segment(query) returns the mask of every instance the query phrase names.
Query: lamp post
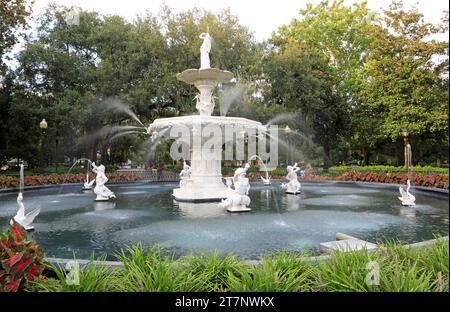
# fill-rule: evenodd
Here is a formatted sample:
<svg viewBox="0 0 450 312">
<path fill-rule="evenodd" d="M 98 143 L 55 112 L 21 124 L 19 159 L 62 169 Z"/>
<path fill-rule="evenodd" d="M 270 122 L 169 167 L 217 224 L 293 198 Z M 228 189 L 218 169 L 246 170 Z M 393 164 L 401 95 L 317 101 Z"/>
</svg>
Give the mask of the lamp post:
<svg viewBox="0 0 450 312">
<path fill-rule="evenodd" d="M 408 129 L 404 128 L 402 131 L 402 134 L 404 142 L 404 164 L 405 168 L 408 168 L 408 149 L 407 147 L 409 143 L 409 133 Z"/>
<path fill-rule="evenodd" d="M 292 160 L 291 157 L 291 130 L 289 126 L 287 125 L 284 130 L 285 131 L 288 145 L 287 158 L 287 163 L 290 164 L 291 164 Z"/>
<path fill-rule="evenodd" d="M 44 145 L 43 143 L 47 127 L 49 126 L 44 117 L 40 123 L 39 126 L 41 130 L 40 155 L 40 175 L 44 175 L 45 174 L 44 161 Z"/>
</svg>

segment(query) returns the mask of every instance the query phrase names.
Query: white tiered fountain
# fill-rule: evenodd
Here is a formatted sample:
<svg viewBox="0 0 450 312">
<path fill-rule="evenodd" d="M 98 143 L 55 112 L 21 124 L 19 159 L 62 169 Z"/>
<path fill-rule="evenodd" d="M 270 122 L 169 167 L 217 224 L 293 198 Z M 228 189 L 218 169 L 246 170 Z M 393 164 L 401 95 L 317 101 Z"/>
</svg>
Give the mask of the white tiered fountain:
<svg viewBox="0 0 450 312">
<path fill-rule="evenodd" d="M 176 79 L 195 86 L 199 92 L 195 98 L 199 115 L 193 115 L 178 117 L 156 119 L 149 127 L 147 131 L 153 138 L 157 138 L 159 133 L 165 132 L 175 126 L 183 126 L 189 129 L 190 135 L 179 138 L 180 140 L 190 144 L 190 176 L 184 180 L 180 187 L 173 190 L 173 197 L 178 201 L 200 202 L 219 201 L 228 197 L 231 191 L 224 183 L 221 170 L 222 152 L 222 146 L 212 149 L 205 144 L 210 138 L 211 132 L 207 131 L 207 127 L 212 125 L 221 129 L 220 137 L 222 144 L 234 140 L 234 134 L 228 135 L 223 131 L 225 127 L 246 131 L 250 129 L 265 131 L 265 127 L 261 123 L 244 118 L 236 117 L 211 116 L 215 107 L 213 92 L 219 83 L 228 83 L 235 77 L 231 72 L 210 67 L 209 53 L 211 46 L 211 38 L 209 34 L 204 33 L 199 36 L 204 40 L 200 50 L 201 65 L 199 69 L 188 69 L 176 75 Z M 209 157 L 205 156 L 205 149 L 209 149 Z M 195 144 L 191 142 L 191 137 Z"/>
</svg>

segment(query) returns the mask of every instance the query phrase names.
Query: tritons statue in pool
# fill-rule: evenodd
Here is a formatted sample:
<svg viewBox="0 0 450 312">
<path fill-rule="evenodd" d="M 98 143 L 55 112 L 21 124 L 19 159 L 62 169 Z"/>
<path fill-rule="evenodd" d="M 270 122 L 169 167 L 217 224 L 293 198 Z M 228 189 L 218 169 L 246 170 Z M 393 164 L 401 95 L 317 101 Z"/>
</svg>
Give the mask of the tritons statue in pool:
<svg viewBox="0 0 450 312">
<path fill-rule="evenodd" d="M 410 193 L 409 190 L 411 186 L 409 178 L 407 181 L 407 185 L 406 190 L 401 186 L 400 185 L 399 190 L 401 197 L 397 197 L 400 199 L 402 205 L 405 206 L 415 206 L 415 196 Z"/>
<path fill-rule="evenodd" d="M 180 173 L 179 175 L 180 177 L 180 188 L 188 187 L 191 184 L 188 182 L 192 181 L 190 179 L 192 171 L 191 172 L 191 167 L 188 165 L 187 164 L 185 160 L 183 162 L 183 168 Z"/>
<path fill-rule="evenodd" d="M 110 199 L 111 198 L 116 198 L 115 194 L 105 186 L 105 184 L 108 180 L 105 173 L 105 166 L 103 165 L 98 166 L 93 162 L 92 161 L 93 172 L 96 173 L 96 177 L 91 183 L 93 184 L 94 181 L 96 185 L 94 189 L 94 192 L 97 196 L 95 200 L 98 201 L 106 201 Z"/>
<path fill-rule="evenodd" d="M 252 201 L 248 195 L 250 188 L 249 180 L 246 176 L 247 171 L 250 166 L 247 162 L 244 168 L 240 168 L 236 169 L 232 180 L 232 184 L 234 187 L 232 194 L 228 197 L 220 202 L 218 207 L 225 208 L 230 212 L 244 212 L 251 211 L 251 208 L 248 207 Z M 231 190 L 231 183 L 227 184 Z"/>
<path fill-rule="evenodd" d="M 21 225 L 25 230 L 29 231 L 34 230 L 34 227 L 32 226 L 31 225 L 35 218 L 40 212 L 40 208 L 39 207 L 35 209 L 27 214 L 25 214 L 25 208 L 23 202 L 23 196 L 21 191 L 17 197 L 17 201 L 19 208 L 15 216 L 11 219 L 10 224 L 13 225 L 13 221 Z"/>
<path fill-rule="evenodd" d="M 283 183 L 281 187 L 287 191 L 284 191 L 288 194 L 292 194 L 296 195 L 301 193 L 301 185 L 298 179 L 297 172 L 301 169 L 297 166 L 297 162 L 292 166 L 287 166 L 287 172 L 286 178 L 290 181 L 287 183 Z"/>
</svg>

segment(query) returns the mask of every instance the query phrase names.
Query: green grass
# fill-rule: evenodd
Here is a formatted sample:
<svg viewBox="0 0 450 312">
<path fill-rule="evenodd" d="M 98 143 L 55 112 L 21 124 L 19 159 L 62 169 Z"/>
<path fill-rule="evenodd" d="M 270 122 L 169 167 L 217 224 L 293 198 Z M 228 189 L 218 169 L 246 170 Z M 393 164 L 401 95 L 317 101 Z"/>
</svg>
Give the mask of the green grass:
<svg viewBox="0 0 450 312">
<path fill-rule="evenodd" d="M 293 292 L 305 291 L 350 292 L 384 291 L 395 292 L 449 292 L 449 248 L 448 241 L 440 239 L 435 245 L 418 249 L 408 248 L 388 241 L 383 248 L 371 253 L 364 250 L 350 253 L 338 252 L 331 259 L 317 263 L 308 261 L 309 254 L 282 253 L 262 255 L 260 265 L 249 264 L 240 260 L 233 254 L 221 255 L 217 252 L 192 254 L 176 259 L 159 246 L 147 249 L 139 245 L 122 250 L 116 257 L 124 263 L 124 269 L 113 269 L 89 263 L 80 273 L 80 285 L 67 285 L 63 268 L 51 266 L 58 278 L 45 278 L 31 284 L 28 291 L 128 291 L 132 292 L 149 291 L 252 291 L 259 292 L 270 291 Z M 369 272 L 367 266 L 373 260 L 379 267 L 379 285 L 367 285 L 366 279 Z"/>
</svg>

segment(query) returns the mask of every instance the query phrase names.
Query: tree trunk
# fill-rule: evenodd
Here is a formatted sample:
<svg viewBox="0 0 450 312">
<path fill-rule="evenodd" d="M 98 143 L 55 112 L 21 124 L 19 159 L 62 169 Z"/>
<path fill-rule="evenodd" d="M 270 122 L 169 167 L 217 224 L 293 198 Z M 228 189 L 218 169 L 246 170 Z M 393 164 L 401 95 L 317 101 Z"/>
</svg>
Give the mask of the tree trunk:
<svg viewBox="0 0 450 312">
<path fill-rule="evenodd" d="M 364 166 L 368 166 L 369 164 L 370 158 L 371 156 L 371 152 L 369 150 L 365 149 L 363 151 L 363 164 Z"/>
<path fill-rule="evenodd" d="M 327 169 L 333 165 L 333 162 L 331 158 L 331 152 L 329 146 L 323 146 L 324 152 L 324 169 Z"/>
</svg>

